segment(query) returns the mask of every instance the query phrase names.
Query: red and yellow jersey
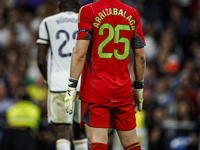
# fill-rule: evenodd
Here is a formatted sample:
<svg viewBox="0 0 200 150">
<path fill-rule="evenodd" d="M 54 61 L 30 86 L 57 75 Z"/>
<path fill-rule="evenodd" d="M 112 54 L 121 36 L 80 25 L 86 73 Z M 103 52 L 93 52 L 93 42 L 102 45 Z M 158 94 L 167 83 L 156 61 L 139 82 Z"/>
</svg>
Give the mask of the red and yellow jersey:
<svg viewBox="0 0 200 150">
<path fill-rule="evenodd" d="M 117 0 L 100 0 L 96 2 L 85 6 L 80 9 L 78 23 L 79 32 L 77 36 L 77 40 L 91 40 L 90 45 L 87 52 L 86 60 L 82 74 L 81 87 L 79 97 L 81 100 L 86 102 L 102 104 L 107 106 L 114 107 L 121 105 L 126 105 L 133 102 L 131 82 L 128 67 L 130 48 L 141 48 L 145 46 L 145 42 L 141 26 L 140 18 L 137 10 L 120 2 Z"/>
</svg>

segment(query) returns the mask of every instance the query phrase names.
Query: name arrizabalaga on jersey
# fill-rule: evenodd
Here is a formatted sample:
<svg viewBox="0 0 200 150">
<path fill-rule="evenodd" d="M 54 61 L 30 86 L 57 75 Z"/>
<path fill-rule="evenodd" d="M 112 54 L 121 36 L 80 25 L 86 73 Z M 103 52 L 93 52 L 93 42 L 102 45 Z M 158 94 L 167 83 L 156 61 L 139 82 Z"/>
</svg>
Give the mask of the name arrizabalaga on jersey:
<svg viewBox="0 0 200 150">
<path fill-rule="evenodd" d="M 72 22 L 73 23 L 77 23 L 78 21 L 78 19 L 72 18 L 67 18 L 61 17 L 57 20 L 56 21 L 57 24 L 64 23 Z"/>
<path fill-rule="evenodd" d="M 119 9 L 119 10 L 116 8 L 107 8 L 103 10 L 99 13 L 98 12 L 98 16 L 95 17 L 95 21 L 97 21 L 93 23 L 93 27 L 94 26 L 97 28 L 99 28 L 99 26 L 104 18 L 107 16 L 112 15 L 116 15 L 121 16 L 128 20 L 129 22 L 130 27 L 131 25 L 131 30 L 135 30 L 135 25 L 134 27 L 135 21 L 135 20 L 131 18 L 133 18 L 132 15 L 128 15 L 127 12 L 122 9 Z"/>
</svg>

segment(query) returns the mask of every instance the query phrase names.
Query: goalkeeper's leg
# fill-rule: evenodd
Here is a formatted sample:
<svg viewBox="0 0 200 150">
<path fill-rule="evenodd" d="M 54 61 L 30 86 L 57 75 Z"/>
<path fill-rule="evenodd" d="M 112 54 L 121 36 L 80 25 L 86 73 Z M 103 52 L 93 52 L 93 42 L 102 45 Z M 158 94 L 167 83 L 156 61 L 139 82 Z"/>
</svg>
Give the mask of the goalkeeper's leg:
<svg viewBox="0 0 200 150">
<path fill-rule="evenodd" d="M 140 146 L 138 142 L 138 138 L 136 132 L 136 123 L 135 114 L 134 105 L 132 102 L 131 104 L 119 106 L 120 107 L 115 107 L 111 108 L 110 115 L 110 127 L 116 129 L 120 139 L 121 143 L 125 150 L 141 150 Z"/>
<path fill-rule="evenodd" d="M 108 128 L 101 128 L 91 127 L 86 124 L 84 125 L 87 133 L 90 145 L 90 150 L 107 150 L 108 134 Z"/>
<path fill-rule="evenodd" d="M 81 118 L 82 116 L 81 122 L 81 126 L 82 128 L 85 127 L 90 146 L 90 150 L 107 150 L 108 135 L 109 119 L 109 110 L 110 108 L 103 105 L 92 103 L 93 104 L 85 102 L 82 101 L 81 104 Z"/>
<path fill-rule="evenodd" d="M 124 150 L 141 150 L 141 149 L 138 139 L 136 132 L 136 131 L 135 127 L 134 129 L 126 131 L 117 130 L 121 143 L 124 148 Z"/>
</svg>

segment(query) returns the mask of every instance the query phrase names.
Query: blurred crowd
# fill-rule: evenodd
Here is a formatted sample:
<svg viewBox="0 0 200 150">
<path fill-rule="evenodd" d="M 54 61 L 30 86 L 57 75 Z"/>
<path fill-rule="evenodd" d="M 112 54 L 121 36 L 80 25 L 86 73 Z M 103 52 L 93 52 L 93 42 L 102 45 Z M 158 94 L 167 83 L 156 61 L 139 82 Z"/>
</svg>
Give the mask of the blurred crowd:
<svg viewBox="0 0 200 150">
<path fill-rule="evenodd" d="M 200 29 L 200 0 L 120 0 L 123 2 L 137 9 L 140 15 L 146 44 L 145 48 L 147 63 L 145 78 L 144 95 L 144 104 L 143 119 L 139 119 L 138 127 L 145 129 L 145 136 L 148 137 L 145 149 L 152 150 L 175 150 L 179 149 L 190 150 L 197 150 L 200 142 L 199 130 L 200 120 Z M 37 137 L 39 145 L 38 149 L 49 150 L 54 149 L 55 138 L 53 132 L 52 126 L 47 124 L 46 116 L 47 100 L 47 87 L 37 67 L 37 47 L 36 42 L 38 35 L 38 28 L 41 21 L 46 17 L 55 14 L 58 10 L 56 0 L 0 0 L 0 139 L 5 136 L 6 131 L 10 126 L 14 126 L 19 119 L 13 121 L 12 111 L 19 102 L 26 101 L 34 105 L 37 117 L 32 117 L 37 125 L 33 126 L 26 124 L 21 127 L 27 127 L 34 131 L 33 137 Z M 134 75 L 132 70 L 133 60 L 130 59 L 129 67 L 132 81 L 134 80 Z M 81 5 L 93 2 L 92 0 L 80 0 Z M 20 115 L 28 115 L 27 110 L 23 110 Z M 0 146 L 7 142 L 0 140 Z M 26 105 L 22 105 L 21 108 Z"/>
</svg>

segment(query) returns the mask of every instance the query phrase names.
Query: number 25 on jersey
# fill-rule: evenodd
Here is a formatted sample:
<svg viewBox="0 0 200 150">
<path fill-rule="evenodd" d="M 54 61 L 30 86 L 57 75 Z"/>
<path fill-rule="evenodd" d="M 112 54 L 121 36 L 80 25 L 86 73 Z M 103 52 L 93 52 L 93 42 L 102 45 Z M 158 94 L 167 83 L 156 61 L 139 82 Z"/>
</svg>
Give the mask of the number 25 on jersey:
<svg viewBox="0 0 200 150">
<path fill-rule="evenodd" d="M 105 40 L 100 43 L 98 47 L 98 54 L 100 58 L 111 58 L 113 55 L 113 53 L 107 53 L 103 52 L 103 48 L 114 38 L 114 44 L 124 43 L 124 52 L 123 54 L 119 54 L 118 51 L 118 49 L 114 49 L 114 57 L 117 59 L 122 60 L 128 57 L 129 53 L 129 49 L 130 43 L 129 39 L 125 37 L 122 37 L 119 39 L 120 36 L 119 35 L 121 30 L 131 31 L 129 25 L 117 25 L 114 29 L 112 25 L 108 23 L 104 23 L 100 28 L 99 31 L 99 35 L 103 35 L 104 33 L 104 29 L 108 29 L 108 35 Z"/>
</svg>

